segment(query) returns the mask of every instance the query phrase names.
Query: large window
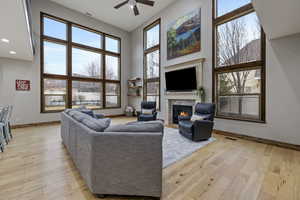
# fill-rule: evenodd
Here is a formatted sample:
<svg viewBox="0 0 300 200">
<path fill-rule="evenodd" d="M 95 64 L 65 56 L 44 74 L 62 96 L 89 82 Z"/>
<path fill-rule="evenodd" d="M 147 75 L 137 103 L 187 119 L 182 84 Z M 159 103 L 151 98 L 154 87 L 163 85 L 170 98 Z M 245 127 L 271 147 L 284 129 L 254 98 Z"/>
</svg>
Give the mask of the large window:
<svg viewBox="0 0 300 200">
<path fill-rule="evenodd" d="M 91 109 L 114 108 L 119 108 L 121 105 L 120 99 L 121 87 L 121 75 L 120 60 L 121 56 L 120 51 L 121 39 L 95 30 L 90 29 L 74 23 L 42 13 L 41 16 L 41 112 L 55 112 L 60 111 L 66 108 L 75 108 L 83 105 Z"/>
<path fill-rule="evenodd" d="M 160 20 L 158 20 L 153 23 L 145 28 L 144 31 L 144 100 L 151 101 L 156 101 L 157 105 L 157 108 L 160 109 Z"/>
<path fill-rule="evenodd" d="M 228 119 L 245 120 L 250 121 L 265 122 L 265 36 L 250 0 L 234 0 L 230 1 L 224 0 L 214 0 L 214 4 L 213 8 L 214 12 L 213 43 L 213 75 L 214 101 L 217 107 L 216 117 Z"/>
</svg>

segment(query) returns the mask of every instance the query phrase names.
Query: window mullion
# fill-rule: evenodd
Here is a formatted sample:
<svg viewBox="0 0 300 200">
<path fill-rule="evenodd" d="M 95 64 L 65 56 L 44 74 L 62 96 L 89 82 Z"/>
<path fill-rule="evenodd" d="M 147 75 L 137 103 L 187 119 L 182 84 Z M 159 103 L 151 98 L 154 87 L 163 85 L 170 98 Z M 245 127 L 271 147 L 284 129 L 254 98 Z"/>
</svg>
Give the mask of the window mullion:
<svg viewBox="0 0 300 200">
<path fill-rule="evenodd" d="M 68 77 L 67 86 L 67 98 L 66 107 L 68 108 L 72 108 L 72 78 L 71 80 L 72 74 L 72 25 L 69 21 L 67 24 L 67 35 L 68 33 L 67 40 L 67 73 Z"/>
<path fill-rule="evenodd" d="M 102 104 L 103 108 L 106 108 L 106 55 L 104 52 L 102 55 L 102 64 L 103 72 L 102 77 L 103 81 L 102 86 Z M 106 48 L 106 39 L 105 35 L 103 35 L 102 40 L 103 50 L 107 49 Z"/>
</svg>

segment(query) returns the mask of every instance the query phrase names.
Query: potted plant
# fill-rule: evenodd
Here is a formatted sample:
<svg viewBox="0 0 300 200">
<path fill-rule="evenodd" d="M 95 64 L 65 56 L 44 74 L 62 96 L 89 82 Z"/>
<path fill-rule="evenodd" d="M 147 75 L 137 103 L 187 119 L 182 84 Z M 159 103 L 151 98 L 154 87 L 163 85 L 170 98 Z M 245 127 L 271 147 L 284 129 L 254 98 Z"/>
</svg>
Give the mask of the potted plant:
<svg viewBox="0 0 300 200">
<path fill-rule="evenodd" d="M 199 97 L 202 103 L 206 102 L 205 101 L 206 93 L 205 95 L 205 90 L 203 86 L 199 87 L 197 90 L 197 94 Z"/>
</svg>

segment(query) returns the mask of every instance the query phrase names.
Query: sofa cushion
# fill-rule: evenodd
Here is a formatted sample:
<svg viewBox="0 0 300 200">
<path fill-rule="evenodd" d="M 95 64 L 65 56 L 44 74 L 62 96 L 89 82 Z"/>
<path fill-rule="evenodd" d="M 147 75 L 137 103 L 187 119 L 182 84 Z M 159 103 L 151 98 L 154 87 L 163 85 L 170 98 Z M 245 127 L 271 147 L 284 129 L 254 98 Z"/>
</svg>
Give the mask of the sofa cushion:
<svg viewBox="0 0 300 200">
<path fill-rule="evenodd" d="M 94 112 L 92 110 L 88 109 L 80 109 L 79 111 L 90 116 L 94 118 L 95 116 L 94 117 Z"/>
<path fill-rule="evenodd" d="M 90 109 L 89 109 L 84 106 L 80 106 L 79 108 L 75 108 L 72 110 L 76 110 L 89 115 L 92 117 L 96 117 L 94 116 L 94 112 Z"/>
<path fill-rule="evenodd" d="M 73 109 L 70 109 L 65 112 L 72 117 L 74 117 L 72 116 L 79 114 L 77 115 L 84 114 L 78 111 Z"/>
<path fill-rule="evenodd" d="M 81 122 L 85 119 L 91 119 L 91 116 L 80 112 L 76 113 L 72 116 L 72 117 L 79 122 Z"/>
<path fill-rule="evenodd" d="M 117 125 L 113 125 L 107 128 L 104 132 L 148 132 L 162 132 L 163 134 L 164 127 L 163 123 L 160 121 L 150 121 L 148 122 L 133 122 L 126 124 Z"/>
<path fill-rule="evenodd" d="M 85 125 L 89 128 L 93 130 L 99 132 L 103 132 L 108 126 L 109 128 L 110 122 L 111 124 L 111 119 L 107 118 L 98 119 L 94 118 L 91 116 L 75 109 L 73 109 L 68 111 L 68 114 L 77 121 Z"/>
<path fill-rule="evenodd" d="M 139 120 L 142 121 L 151 121 L 155 120 L 155 115 L 141 114 L 139 116 Z"/>
<path fill-rule="evenodd" d="M 97 113 L 99 114 L 95 113 L 94 114 L 94 118 L 101 119 L 101 118 L 105 118 L 105 115 L 103 114 Z"/>
<path fill-rule="evenodd" d="M 193 126 L 193 122 L 191 121 L 179 121 L 179 126 L 182 131 L 188 133 L 192 133 Z"/>
<path fill-rule="evenodd" d="M 107 118 L 100 119 L 96 119 L 91 117 L 89 118 L 83 119 L 82 123 L 88 127 L 89 128 L 93 130 L 99 132 L 103 132 L 108 126 L 109 128 L 110 122 L 111 124 L 111 119 Z"/>
</svg>

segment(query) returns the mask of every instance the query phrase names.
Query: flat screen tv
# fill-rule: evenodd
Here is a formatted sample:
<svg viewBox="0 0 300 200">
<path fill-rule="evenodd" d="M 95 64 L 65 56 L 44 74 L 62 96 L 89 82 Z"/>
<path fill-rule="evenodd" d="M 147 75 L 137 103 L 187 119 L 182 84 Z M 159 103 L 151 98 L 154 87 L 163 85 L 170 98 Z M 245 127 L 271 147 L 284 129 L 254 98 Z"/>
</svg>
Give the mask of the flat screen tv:
<svg viewBox="0 0 300 200">
<path fill-rule="evenodd" d="M 166 86 L 166 90 L 169 91 L 192 91 L 197 89 L 197 84 L 196 69 L 197 68 L 193 67 L 191 68 L 190 68 L 179 70 L 168 72 L 165 73 Z"/>
</svg>

